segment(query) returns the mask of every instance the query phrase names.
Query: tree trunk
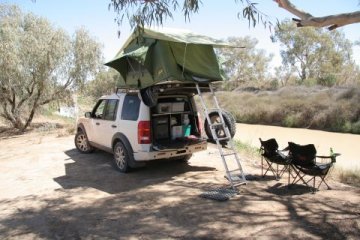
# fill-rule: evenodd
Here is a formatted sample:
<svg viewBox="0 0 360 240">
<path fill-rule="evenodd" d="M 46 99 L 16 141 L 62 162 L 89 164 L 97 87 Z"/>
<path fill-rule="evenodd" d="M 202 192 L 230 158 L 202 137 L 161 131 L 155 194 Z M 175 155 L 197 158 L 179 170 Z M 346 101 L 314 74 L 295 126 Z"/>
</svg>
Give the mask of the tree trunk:
<svg viewBox="0 0 360 240">
<path fill-rule="evenodd" d="M 37 108 L 37 106 L 35 106 L 35 103 L 28 118 L 26 121 L 25 125 L 22 126 L 24 127 L 20 130 L 25 131 L 26 128 L 29 127 L 29 126 L 31 123 L 33 119 L 35 112 Z"/>
</svg>

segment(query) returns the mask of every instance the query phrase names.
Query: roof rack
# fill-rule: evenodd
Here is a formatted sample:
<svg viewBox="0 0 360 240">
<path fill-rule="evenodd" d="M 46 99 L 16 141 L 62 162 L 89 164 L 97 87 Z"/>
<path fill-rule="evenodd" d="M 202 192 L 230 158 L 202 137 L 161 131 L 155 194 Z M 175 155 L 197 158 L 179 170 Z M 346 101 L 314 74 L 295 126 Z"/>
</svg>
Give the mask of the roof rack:
<svg viewBox="0 0 360 240">
<path fill-rule="evenodd" d="M 195 90 L 197 89 L 196 85 L 197 86 L 202 89 L 202 92 L 206 92 L 210 91 L 209 87 L 209 83 L 206 82 L 204 83 L 188 82 L 174 81 L 168 81 L 164 82 L 160 82 L 148 87 L 149 88 L 150 88 L 154 91 L 159 93 L 170 90 L 175 91 L 180 88 L 180 89 L 184 89 Z M 116 91 L 115 92 L 116 94 L 121 93 L 128 93 L 130 92 L 137 93 L 141 90 L 139 89 L 126 86 L 122 86 L 124 87 L 116 87 Z"/>
<path fill-rule="evenodd" d="M 139 90 L 134 88 L 126 87 L 116 87 L 116 91 L 115 92 L 116 94 L 121 93 L 137 92 L 139 92 Z"/>
</svg>

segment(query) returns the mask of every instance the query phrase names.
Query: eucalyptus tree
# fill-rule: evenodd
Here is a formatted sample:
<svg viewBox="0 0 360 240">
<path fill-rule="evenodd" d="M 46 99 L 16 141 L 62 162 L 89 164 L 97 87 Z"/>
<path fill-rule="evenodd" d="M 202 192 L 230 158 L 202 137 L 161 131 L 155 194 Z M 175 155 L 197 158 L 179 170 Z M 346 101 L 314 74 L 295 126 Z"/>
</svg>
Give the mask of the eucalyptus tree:
<svg viewBox="0 0 360 240">
<path fill-rule="evenodd" d="M 284 21 L 275 29 L 274 40 L 279 41 L 281 45 L 281 55 L 283 64 L 288 66 L 290 68 L 295 69 L 301 82 L 307 79 L 314 79 L 319 83 L 323 85 L 332 85 L 338 81 L 339 75 L 345 67 L 354 64 L 354 61 L 352 57 L 352 43 L 346 39 L 343 33 L 339 31 L 326 32 L 322 29 L 310 28 L 294 28 L 294 24 L 288 21 Z"/>
<path fill-rule="evenodd" d="M 129 20 L 130 25 L 133 27 L 138 25 L 142 26 L 147 25 L 162 25 L 167 18 L 172 18 L 175 11 L 180 11 L 184 14 L 185 20 L 189 20 L 192 14 L 198 12 L 200 8 L 206 7 L 206 1 L 196 0 L 184 0 L 182 1 L 176 0 L 110 0 L 109 9 L 113 9 L 117 15 L 116 20 L 119 25 L 125 17 Z M 309 26 L 321 28 L 327 27 L 330 31 L 339 27 L 360 22 L 360 11 L 351 12 L 318 17 L 314 16 L 308 12 L 301 9 L 295 5 L 289 0 L 273 0 L 275 8 L 277 3 L 277 5 L 297 17 L 292 19 L 297 23 L 296 26 L 300 27 Z M 249 25 L 253 23 L 254 27 L 259 22 L 266 26 L 272 25 L 272 22 L 268 20 L 266 13 L 272 11 L 269 9 L 262 9 L 261 4 L 258 4 L 256 0 L 234 0 L 235 3 L 240 3 L 242 4 L 237 15 L 238 18 L 244 18 L 249 21 Z M 219 1 L 219 12 L 221 12 L 221 5 L 225 3 Z M 357 1 L 354 0 L 355 7 Z"/>
<path fill-rule="evenodd" d="M 83 86 L 84 82 L 94 77 L 99 68 L 102 57 L 101 46 L 89 34 L 85 29 L 78 29 L 73 36 L 69 36 L 64 30 L 54 27 L 50 22 L 43 18 L 30 13 L 24 13 L 16 6 L 0 4 L 0 11 L 0 116 L 7 121 L 12 124 L 12 126 L 21 130 L 25 130 L 31 123 L 35 114 L 39 107 L 56 100 L 64 98 L 70 91 L 78 89 Z"/>
<path fill-rule="evenodd" d="M 236 46 L 241 46 L 244 48 L 222 48 L 218 49 L 220 56 L 225 60 L 223 65 L 226 75 L 231 76 L 231 80 L 235 82 L 235 86 L 239 86 L 239 84 L 246 82 L 260 82 L 266 80 L 267 77 L 269 64 L 272 58 L 272 55 L 267 55 L 265 50 L 256 48 L 258 41 L 257 39 L 248 36 L 244 37 L 231 37 L 226 40 Z"/>
</svg>

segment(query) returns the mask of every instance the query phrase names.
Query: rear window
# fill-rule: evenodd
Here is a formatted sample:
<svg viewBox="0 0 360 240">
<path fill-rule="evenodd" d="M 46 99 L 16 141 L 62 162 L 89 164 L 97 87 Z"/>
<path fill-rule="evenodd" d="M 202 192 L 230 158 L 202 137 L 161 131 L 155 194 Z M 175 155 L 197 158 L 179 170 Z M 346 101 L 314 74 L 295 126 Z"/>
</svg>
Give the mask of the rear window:
<svg viewBox="0 0 360 240">
<path fill-rule="evenodd" d="M 121 118 L 123 120 L 128 120 L 135 121 L 137 120 L 139 115 L 140 101 L 138 95 L 126 95 L 124 99 Z"/>
</svg>

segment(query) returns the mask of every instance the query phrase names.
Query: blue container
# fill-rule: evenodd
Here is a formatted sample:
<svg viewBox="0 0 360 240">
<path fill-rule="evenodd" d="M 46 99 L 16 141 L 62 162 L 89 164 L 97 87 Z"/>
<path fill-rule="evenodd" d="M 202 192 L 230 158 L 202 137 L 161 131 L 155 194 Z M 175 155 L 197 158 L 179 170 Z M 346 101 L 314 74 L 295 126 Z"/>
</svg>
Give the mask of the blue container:
<svg viewBox="0 0 360 240">
<path fill-rule="evenodd" d="M 190 136 L 191 132 L 191 125 L 189 124 L 187 125 L 183 125 L 183 136 L 185 137 Z"/>
</svg>

